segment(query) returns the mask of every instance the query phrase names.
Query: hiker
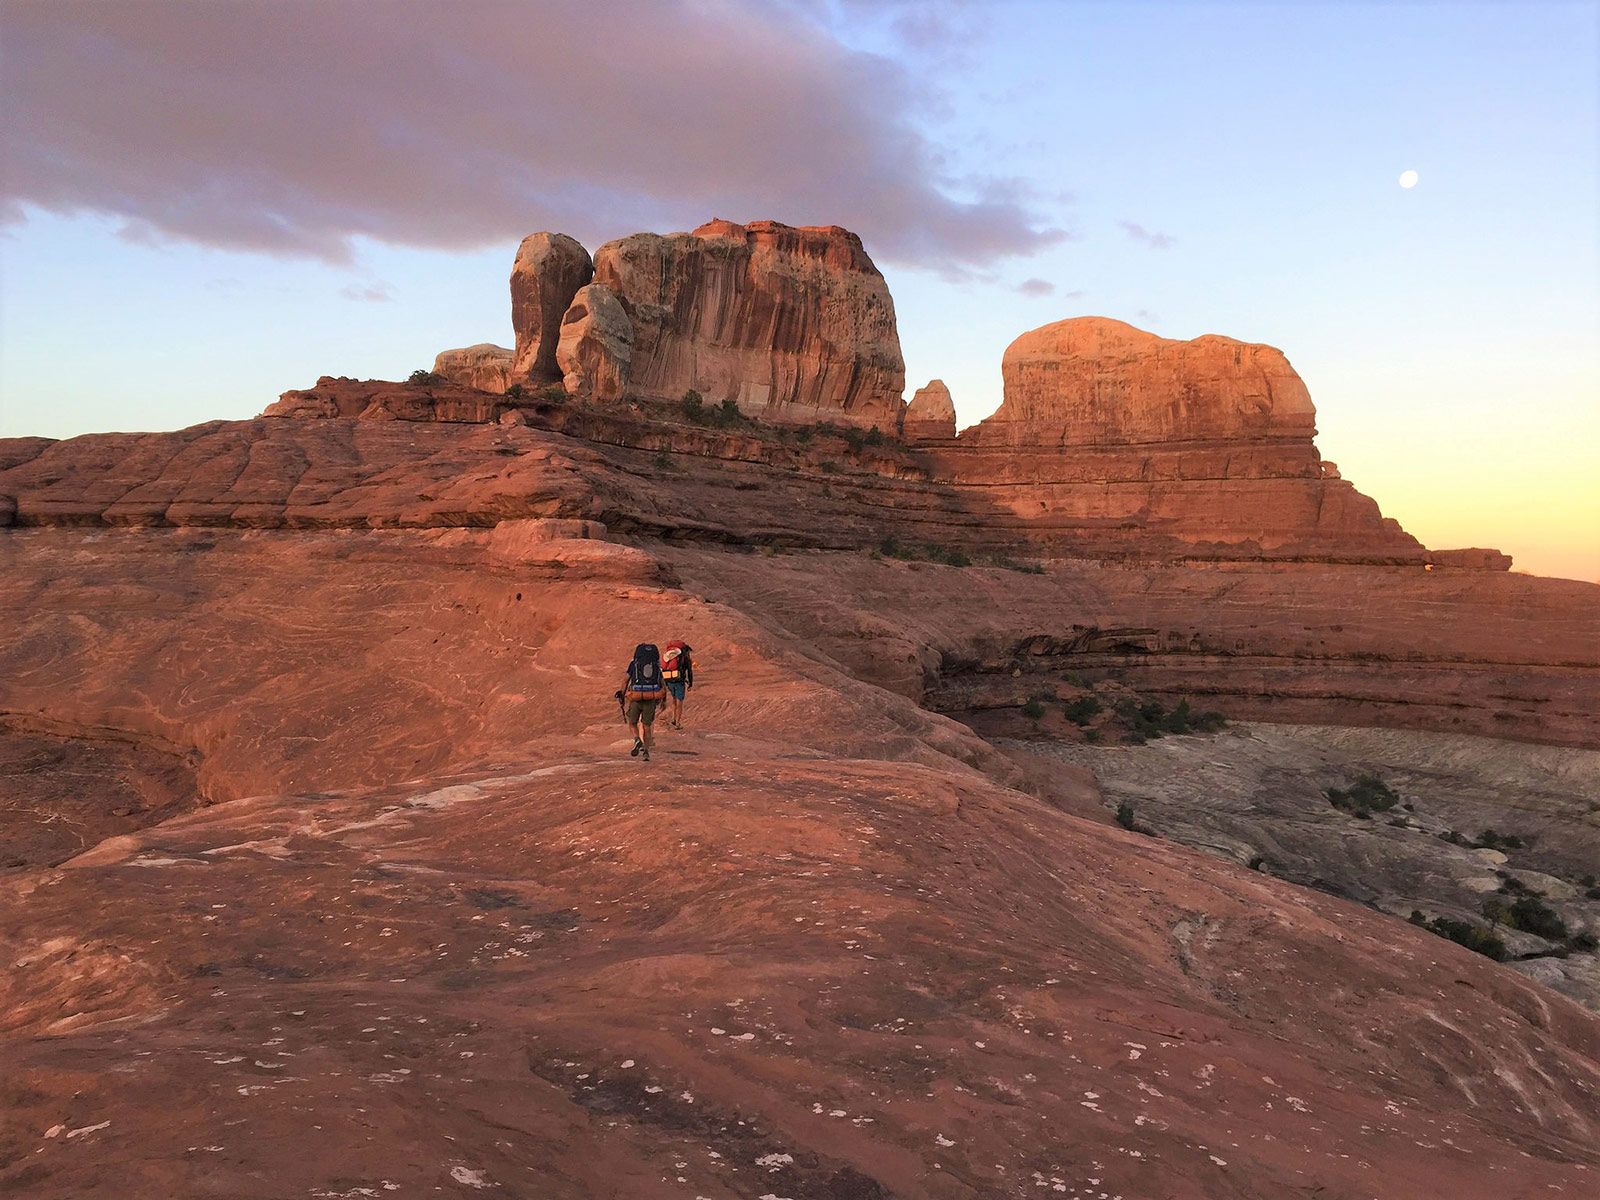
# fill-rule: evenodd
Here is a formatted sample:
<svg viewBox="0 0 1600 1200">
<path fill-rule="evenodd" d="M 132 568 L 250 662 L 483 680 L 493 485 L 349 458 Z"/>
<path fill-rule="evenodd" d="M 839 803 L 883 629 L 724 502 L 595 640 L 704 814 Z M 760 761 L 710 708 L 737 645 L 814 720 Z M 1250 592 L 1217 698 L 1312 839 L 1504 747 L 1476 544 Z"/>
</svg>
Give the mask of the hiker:
<svg viewBox="0 0 1600 1200">
<path fill-rule="evenodd" d="M 627 668 L 622 694 L 624 706 L 624 719 L 634 733 L 635 739 L 630 755 L 637 756 L 642 755 L 645 761 L 649 761 L 653 735 L 653 724 L 657 706 L 666 693 L 662 676 L 659 649 L 653 644 L 643 643 L 636 646 L 633 656 Z"/>
<path fill-rule="evenodd" d="M 686 693 L 693 685 L 693 666 L 690 646 L 678 639 L 667 643 L 663 649 L 662 674 L 670 701 L 670 723 L 673 729 L 682 729 L 682 712 Z"/>
</svg>

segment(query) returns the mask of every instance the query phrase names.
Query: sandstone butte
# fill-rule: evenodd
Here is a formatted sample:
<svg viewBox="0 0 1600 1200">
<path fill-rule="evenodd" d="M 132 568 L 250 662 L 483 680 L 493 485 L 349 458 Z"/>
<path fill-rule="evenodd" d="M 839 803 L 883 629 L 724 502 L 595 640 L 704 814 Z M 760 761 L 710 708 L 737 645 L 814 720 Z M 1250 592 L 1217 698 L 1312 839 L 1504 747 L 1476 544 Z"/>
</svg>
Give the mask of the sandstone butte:
<svg viewBox="0 0 1600 1200">
<path fill-rule="evenodd" d="M 1009 689 L 1012 706 L 1068 672 L 1275 720 L 1449 730 L 1590 748 L 1600 745 L 1600 587 L 1509 573 L 1492 551 L 1428 552 L 1319 461 L 1307 392 L 1278 352 L 1215 337 L 1172 343 L 1106 320 L 1068 321 L 1026 334 L 1006 353 L 1001 411 L 956 437 L 932 391 L 902 410 L 887 290 L 851 234 L 719 224 L 596 254 L 594 281 L 542 291 L 512 354 L 547 381 L 523 390 L 325 378 L 254 418 L 165 433 L 0 440 L 0 943 L 0 1193 L 18 1197 L 413 1195 L 864 1198 L 915 1197 L 1411 1198 L 1593 1195 L 1600 1159 L 1600 1018 L 1514 970 L 1365 907 L 1112 825 L 1092 775 L 991 741 L 949 715 Z M 678 637 L 696 647 L 689 727 L 661 734 L 655 763 L 633 761 L 610 694 L 633 643 Z M 606 288 L 630 324 L 574 318 L 578 289 Z M 690 414 L 679 401 L 691 386 L 750 415 Z M 861 313 L 824 338 L 815 317 L 835 301 Z M 953 565 L 895 557 L 903 546 L 938 547 Z"/>
</svg>

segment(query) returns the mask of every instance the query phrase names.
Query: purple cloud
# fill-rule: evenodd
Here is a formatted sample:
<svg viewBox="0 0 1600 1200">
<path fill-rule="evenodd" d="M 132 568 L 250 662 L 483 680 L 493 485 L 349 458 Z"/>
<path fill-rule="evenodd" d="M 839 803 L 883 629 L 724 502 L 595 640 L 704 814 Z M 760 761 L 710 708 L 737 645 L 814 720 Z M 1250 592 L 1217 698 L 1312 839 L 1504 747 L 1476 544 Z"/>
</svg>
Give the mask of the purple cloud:
<svg viewBox="0 0 1600 1200">
<path fill-rule="evenodd" d="M 1138 223 L 1127 221 L 1118 222 L 1124 231 L 1132 238 L 1154 249 L 1167 249 L 1176 244 L 1176 238 L 1167 234 L 1148 230 Z"/>
<path fill-rule="evenodd" d="M 1015 290 L 1023 295 L 1040 297 L 1054 294 L 1055 290 L 1055 284 L 1041 278 L 1035 277 L 1027 279 L 1016 285 Z"/>
<path fill-rule="evenodd" d="M 24 205 L 58 213 L 91 212 L 120 216 L 128 236 L 349 262 L 357 239 L 440 248 L 484 247 L 542 228 L 566 230 L 589 244 L 638 229 L 687 229 L 716 214 L 849 226 L 886 260 L 957 270 L 1031 253 L 1062 239 L 1033 200 L 996 179 L 988 189 L 944 178 L 940 150 L 918 129 L 926 91 L 893 61 L 848 48 L 821 23 L 814 6 L 651 0 L 612 3 L 419 0 L 405 5 L 332 4 L 314 0 L 235 0 L 231 3 L 54 1 L 0 7 L 6 51 L 0 155 L 6 166 L 0 213 L 15 214 Z"/>
</svg>

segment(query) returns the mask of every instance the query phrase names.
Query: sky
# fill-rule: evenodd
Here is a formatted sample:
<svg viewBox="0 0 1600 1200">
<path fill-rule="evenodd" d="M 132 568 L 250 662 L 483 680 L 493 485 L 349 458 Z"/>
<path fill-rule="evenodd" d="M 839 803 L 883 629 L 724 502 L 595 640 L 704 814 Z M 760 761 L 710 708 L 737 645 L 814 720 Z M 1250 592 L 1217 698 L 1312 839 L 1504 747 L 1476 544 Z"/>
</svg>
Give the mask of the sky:
<svg viewBox="0 0 1600 1200">
<path fill-rule="evenodd" d="M 1534 573 L 1600 579 L 1600 3 L 1108 2 L 1104 3 L 670 0 L 511 3 L 507 0 L 0 0 L 0 396 L 0 437 L 165 428 L 252 414 L 322 374 L 400 378 L 449 346 L 510 341 L 507 275 L 520 236 L 543 228 L 571 233 L 588 247 L 639 230 L 687 230 L 713 217 L 843 225 L 860 233 L 894 293 L 910 391 L 934 376 L 950 385 L 963 426 L 999 405 L 1001 353 L 1020 332 L 1072 315 L 1111 315 L 1170 338 L 1219 333 L 1284 349 L 1316 401 L 1322 455 L 1430 547 L 1498 546 Z"/>
</svg>

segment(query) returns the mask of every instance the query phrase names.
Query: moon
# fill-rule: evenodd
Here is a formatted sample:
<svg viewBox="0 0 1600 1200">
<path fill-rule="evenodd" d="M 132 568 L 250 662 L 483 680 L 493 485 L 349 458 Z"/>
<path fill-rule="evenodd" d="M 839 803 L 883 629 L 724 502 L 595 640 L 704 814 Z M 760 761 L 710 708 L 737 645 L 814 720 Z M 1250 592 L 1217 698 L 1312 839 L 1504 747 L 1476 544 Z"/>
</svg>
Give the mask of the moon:
<svg viewBox="0 0 1600 1200">
<path fill-rule="evenodd" d="M 1404 189 L 1411 189 L 1417 185 L 1419 178 L 1418 171 L 1408 169 L 1401 173 L 1398 180 L 1400 187 Z"/>
</svg>

